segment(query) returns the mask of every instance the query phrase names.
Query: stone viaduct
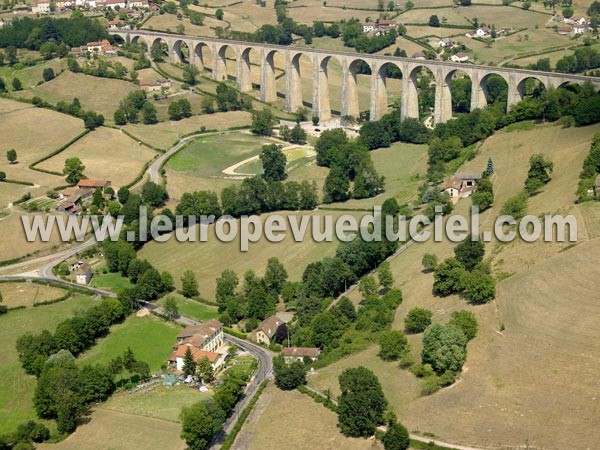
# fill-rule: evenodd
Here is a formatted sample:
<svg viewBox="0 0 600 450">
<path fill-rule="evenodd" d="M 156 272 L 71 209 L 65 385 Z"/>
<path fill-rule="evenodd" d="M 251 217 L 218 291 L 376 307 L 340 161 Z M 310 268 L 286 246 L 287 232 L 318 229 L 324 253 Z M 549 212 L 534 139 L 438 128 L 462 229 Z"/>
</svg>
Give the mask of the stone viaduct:
<svg viewBox="0 0 600 450">
<path fill-rule="evenodd" d="M 212 78 L 218 81 L 227 80 L 227 65 L 226 52 L 229 47 L 235 54 L 236 80 L 239 90 L 245 92 L 252 90 L 250 52 L 255 51 L 260 57 L 260 99 L 265 102 L 273 102 L 277 99 L 275 58 L 277 52 L 284 57 L 286 64 L 285 71 L 286 83 L 285 98 L 287 111 L 294 112 L 303 106 L 301 78 L 308 76 L 300 71 L 300 59 L 303 55 L 309 57 L 312 62 L 312 113 L 323 120 L 331 117 L 328 77 L 328 63 L 334 57 L 342 67 L 342 106 L 341 115 L 358 117 L 359 111 L 357 77 L 357 65 L 361 60 L 371 68 L 370 118 L 379 119 L 387 110 L 386 68 L 392 64 L 402 71 L 401 116 L 419 118 L 417 79 L 418 72 L 424 67 L 431 71 L 435 80 L 435 94 L 434 123 L 444 122 L 452 117 L 452 108 L 450 86 L 452 77 L 459 71 L 469 76 L 472 84 L 471 97 L 471 109 L 486 107 L 486 81 L 489 75 L 497 74 L 506 81 L 508 88 L 508 109 L 522 99 L 525 81 L 529 78 L 537 79 L 547 88 L 557 88 L 571 82 L 581 84 L 589 79 L 600 90 L 600 78 L 539 71 L 407 58 L 274 45 L 181 35 L 141 30 L 122 30 L 109 32 L 120 37 L 126 42 L 145 43 L 148 52 L 155 46 L 165 43 L 168 49 L 169 62 L 184 62 L 182 51 L 184 44 L 188 49 L 188 62 L 203 71 L 207 50 L 212 56 Z"/>
</svg>

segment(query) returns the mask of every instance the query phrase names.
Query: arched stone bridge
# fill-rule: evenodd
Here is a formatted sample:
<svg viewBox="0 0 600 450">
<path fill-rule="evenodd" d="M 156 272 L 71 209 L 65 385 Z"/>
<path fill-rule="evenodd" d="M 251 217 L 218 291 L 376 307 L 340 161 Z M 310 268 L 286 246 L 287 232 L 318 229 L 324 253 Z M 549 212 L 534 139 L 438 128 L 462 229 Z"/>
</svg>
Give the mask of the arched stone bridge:
<svg viewBox="0 0 600 450">
<path fill-rule="evenodd" d="M 497 74 L 506 81 L 508 88 L 508 109 L 522 99 L 525 81 L 529 78 L 537 79 L 547 88 L 557 88 L 571 82 L 581 84 L 590 79 L 596 89 L 600 90 L 600 78 L 529 70 L 406 58 L 255 43 L 139 30 L 109 31 L 123 38 L 124 42 L 145 43 L 149 53 L 151 48 L 164 42 L 168 48 L 169 62 L 183 62 L 182 48 L 185 44 L 189 50 L 189 63 L 203 70 L 207 50 L 212 56 L 212 78 L 219 81 L 227 79 L 226 52 L 229 47 L 236 55 L 236 80 L 240 91 L 245 92 L 252 90 L 250 52 L 255 50 L 260 56 L 260 99 L 266 102 L 274 102 L 277 97 L 274 56 L 279 52 L 286 60 L 286 109 L 292 113 L 302 107 L 302 89 L 301 80 L 300 59 L 303 55 L 309 57 L 312 62 L 312 113 L 322 119 L 331 118 L 328 78 L 328 63 L 334 57 L 342 67 L 342 116 L 359 116 L 357 76 L 357 66 L 361 60 L 371 68 L 371 84 L 370 117 L 378 120 L 387 110 L 386 68 L 390 65 L 396 66 L 403 74 L 402 81 L 401 114 L 403 119 L 409 117 L 419 118 L 417 75 L 424 66 L 431 71 L 435 80 L 435 94 L 434 123 L 444 122 L 452 117 L 452 108 L 450 86 L 452 78 L 458 70 L 469 76 L 472 83 L 471 98 L 471 109 L 486 107 L 486 81 L 490 75 Z"/>
</svg>

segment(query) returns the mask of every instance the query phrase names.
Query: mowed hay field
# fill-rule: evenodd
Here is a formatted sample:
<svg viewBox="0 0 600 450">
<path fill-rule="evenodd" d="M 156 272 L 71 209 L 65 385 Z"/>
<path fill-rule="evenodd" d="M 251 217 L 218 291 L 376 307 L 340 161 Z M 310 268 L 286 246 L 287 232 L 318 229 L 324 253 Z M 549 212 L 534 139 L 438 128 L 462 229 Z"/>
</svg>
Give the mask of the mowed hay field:
<svg viewBox="0 0 600 450">
<path fill-rule="evenodd" d="M 65 71 L 54 79 L 27 91 L 23 91 L 18 94 L 28 98 L 37 96 L 48 102 L 55 104 L 62 100 L 70 102 L 75 98 L 79 99 L 83 109 L 90 109 L 98 113 L 103 114 L 107 122 L 112 122 L 114 113 L 120 102 L 129 92 L 138 88 L 135 84 L 122 80 L 96 77 L 80 73 Z"/>
<path fill-rule="evenodd" d="M 174 145 L 176 141 L 184 135 L 198 131 L 204 126 L 208 130 L 215 130 L 220 131 L 235 127 L 250 126 L 251 122 L 251 114 L 245 111 L 233 111 L 231 112 L 223 112 L 211 114 L 199 115 L 177 121 L 162 122 L 154 125 L 132 124 L 125 125 L 124 129 L 144 142 L 148 143 L 158 148 L 167 149 Z"/>
<path fill-rule="evenodd" d="M 41 444 L 36 447 L 40 450 L 129 450 L 133 448 L 148 450 L 185 450 L 186 444 L 180 439 L 181 424 L 174 422 L 153 418 L 100 409 L 95 409 L 90 416 L 91 420 L 87 423 L 80 425 L 76 431 L 66 439 L 56 444 Z"/>
<path fill-rule="evenodd" d="M 55 171 L 62 171 L 65 160 L 71 157 L 79 157 L 85 166 L 84 174 L 89 178 L 104 179 L 110 180 L 114 186 L 120 187 L 133 181 L 139 175 L 145 164 L 156 156 L 156 152 L 137 142 L 118 130 L 105 127 L 100 127 L 82 138 L 62 152 L 39 165 L 43 169 Z"/>
<path fill-rule="evenodd" d="M 239 237 L 231 242 L 225 243 L 218 240 L 214 231 L 214 225 L 210 225 L 207 231 L 207 242 L 178 242 L 172 234 L 169 241 L 162 243 L 153 242 L 146 244 L 138 254 L 140 258 L 148 260 L 161 271 L 166 269 L 174 276 L 176 286 L 180 286 L 180 278 L 184 271 L 189 270 L 194 272 L 198 280 L 200 296 L 210 299 L 214 298 L 216 280 L 225 269 L 233 269 L 241 280 L 247 270 L 254 269 L 259 276 L 263 274 L 269 257 L 278 257 L 287 270 L 290 280 L 299 281 L 307 264 L 327 256 L 334 256 L 337 241 L 327 242 L 316 242 L 311 239 L 310 222 L 305 239 L 301 242 L 294 242 L 289 226 L 284 240 L 277 243 L 269 242 L 264 236 L 256 243 L 251 243 L 247 252 L 240 251 Z M 321 216 L 317 212 L 303 212 L 298 214 L 314 216 Z M 335 219 L 340 214 L 327 212 Z M 268 215 L 261 215 L 263 224 Z M 282 215 L 287 217 L 290 213 L 283 211 Z M 194 231 L 198 237 L 197 226 Z M 302 218 L 298 217 L 298 223 Z"/>
<path fill-rule="evenodd" d="M 4 152 L 0 166 L 0 170 L 6 173 L 8 179 L 24 181 L 35 183 L 35 187 L 19 185 L 5 185 L 0 191 L 0 208 L 17 199 L 26 192 L 31 191 L 34 196 L 44 194 L 50 187 L 64 183 L 62 177 L 46 174 L 29 169 L 29 165 L 59 148 L 84 131 L 83 121 L 67 115 L 5 99 L 0 99 L 0 134 L 2 138 L 2 150 L 15 149 L 18 157 L 18 164 L 8 164 Z"/>
<path fill-rule="evenodd" d="M 0 292 L 4 298 L 2 304 L 10 308 L 21 306 L 30 307 L 37 303 L 53 300 L 61 297 L 66 294 L 66 290 L 56 287 L 23 281 L 24 282 L 16 282 L 0 283 Z"/>
<path fill-rule="evenodd" d="M 51 305 L 12 311 L 0 317 L 0 377 L 3 387 L 0 391 L 0 434 L 13 431 L 22 421 L 35 418 L 32 401 L 36 382 L 35 377 L 26 375 L 20 365 L 15 347 L 17 339 L 26 332 L 38 333 L 45 329 L 53 332 L 57 324 L 63 320 L 72 316 L 76 310 L 90 307 L 94 302 L 88 297 L 79 297 Z M 6 298 L 12 295 L 0 283 L 0 288 Z"/>
<path fill-rule="evenodd" d="M 380 450 L 384 447 L 377 441 L 370 439 L 348 438 L 341 434 L 337 426 L 337 415 L 309 397 L 297 391 L 283 391 L 278 389 L 273 384 L 265 389 L 245 423 L 232 448 L 234 450 L 276 450 L 283 449 L 306 450 L 318 449 L 339 450 Z"/>
<path fill-rule="evenodd" d="M 456 295 L 442 298 L 432 296 L 433 275 L 422 273 L 421 258 L 426 253 L 435 253 L 440 260 L 452 255 L 453 245 L 449 242 L 416 244 L 390 262 L 396 285 L 403 290 L 404 300 L 396 314 L 394 328 L 401 329 L 406 312 L 416 306 L 432 309 L 434 322 L 447 322 L 452 311 L 462 309 L 473 310 L 479 321 L 479 335 L 469 343 L 467 360 L 459 383 L 428 397 L 420 397 L 418 380 L 409 372 L 380 361 L 376 356 L 377 346 L 320 370 L 308 382 L 321 389 L 337 389 L 337 376 L 348 365 L 366 364 L 380 376 L 387 397 L 408 429 L 431 433 L 447 442 L 475 446 L 523 445 L 529 432 L 531 446 L 538 448 L 592 448 L 600 439 L 595 423 L 597 411 L 594 375 L 600 370 L 599 331 L 593 320 L 600 312 L 597 300 L 597 270 L 590 260 L 600 247 L 598 236 L 597 226 L 588 229 L 586 220 L 579 220 L 580 242 L 572 249 L 568 243 L 527 243 L 520 241 L 500 245 L 493 242 L 487 244 L 486 257 L 491 256 L 495 275 L 506 274 L 498 284 L 496 301 L 483 306 L 471 306 Z M 540 194 L 530 199 L 528 213 L 536 215 L 551 213 L 572 213 L 579 217 L 598 218 L 599 205 L 574 205 L 578 176 L 592 137 L 599 127 L 563 129 L 558 126 L 541 125 L 525 131 L 498 132 L 483 144 L 476 158 L 460 170 L 470 172 L 483 170 L 490 155 L 494 160 L 495 174 L 493 179 L 496 200 L 493 208 L 481 216 L 482 229 L 489 230 L 491 221 L 505 201 L 521 189 L 527 173 L 529 156 L 539 151 L 554 161 L 552 180 Z M 409 337 L 415 357 L 420 355 L 422 334 Z M 467 214 L 470 202 L 461 199 L 456 208 L 457 213 Z M 354 290 L 350 296 L 357 302 L 359 295 Z"/>
</svg>

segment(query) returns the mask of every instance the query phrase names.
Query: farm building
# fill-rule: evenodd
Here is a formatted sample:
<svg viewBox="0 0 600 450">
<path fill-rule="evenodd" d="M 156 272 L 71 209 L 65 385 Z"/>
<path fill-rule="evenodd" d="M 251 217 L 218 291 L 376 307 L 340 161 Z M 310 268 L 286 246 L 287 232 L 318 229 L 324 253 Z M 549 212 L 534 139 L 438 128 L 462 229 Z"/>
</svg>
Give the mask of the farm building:
<svg viewBox="0 0 600 450">
<path fill-rule="evenodd" d="M 320 352 L 319 348 L 309 347 L 286 347 L 281 350 L 281 353 L 284 357 L 286 363 L 290 363 L 294 361 L 298 361 L 303 362 L 305 358 L 308 358 L 313 361 L 313 362 L 317 360 Z"/>
<path fill-rule="evenodd" d="M 276 316 L 270 316 L 261 323 L 256 331 L 256 339 L 257 343 L 269 346 L 272 342 L 282 342 L 287 337 L 288 331 L 284 321 Z"/>
</svg>

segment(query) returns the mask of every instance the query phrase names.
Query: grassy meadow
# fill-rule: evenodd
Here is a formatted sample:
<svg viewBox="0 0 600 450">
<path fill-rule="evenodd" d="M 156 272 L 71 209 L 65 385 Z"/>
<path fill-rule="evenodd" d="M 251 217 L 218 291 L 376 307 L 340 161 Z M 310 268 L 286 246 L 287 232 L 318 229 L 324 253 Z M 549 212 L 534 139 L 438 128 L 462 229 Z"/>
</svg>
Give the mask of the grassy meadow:
<svg viewBox="0 0 600 450">
<path fill-rule="evenodd" d="M 97 344 L 78 358 L 81 363 L 88 364 L 107 364 L 112 358 L 122 355 L 128 347 L 132 349 L 137 359 L 149 364 L 151 371 L 158 370 L 172 352 L 172 346 L 175 342 L 175 338 L 181 327 L 172 325 L 151 316 L 142 317 L 130 316 L 122 323 L 113 326 L 109 335 L 99 340 Z"/>
<path fill-rule="evenodd" d="M 13 431 L 17 425 L 26 420 L 35 418 L 35 414 L 32 401 L 36 382 L 35 377 L 26 375 L 20 365 L 15 347 L 17 339 L 26 332 L 38 333 L 45 329 L 53 332 L 57 324 L 63 320 L 73 315 L 75 311 L 92 306 L 94 301 L 87 297 L 76 297 L 63 302 L 36 308 L 30 308 L 12 311 L 0 317 L 0 359 L 2 363 L 0 367 L 0 378 L 3 382 L 3 388 L 0 392 L 0 434 Z M 14 300 L 14 293 L 7 291 L 4 284 L 0 284 L 4 297 L 13 303 L 21 300 Z M 15 286 L 15 290 L 20 289 Z"/>
</svg>

